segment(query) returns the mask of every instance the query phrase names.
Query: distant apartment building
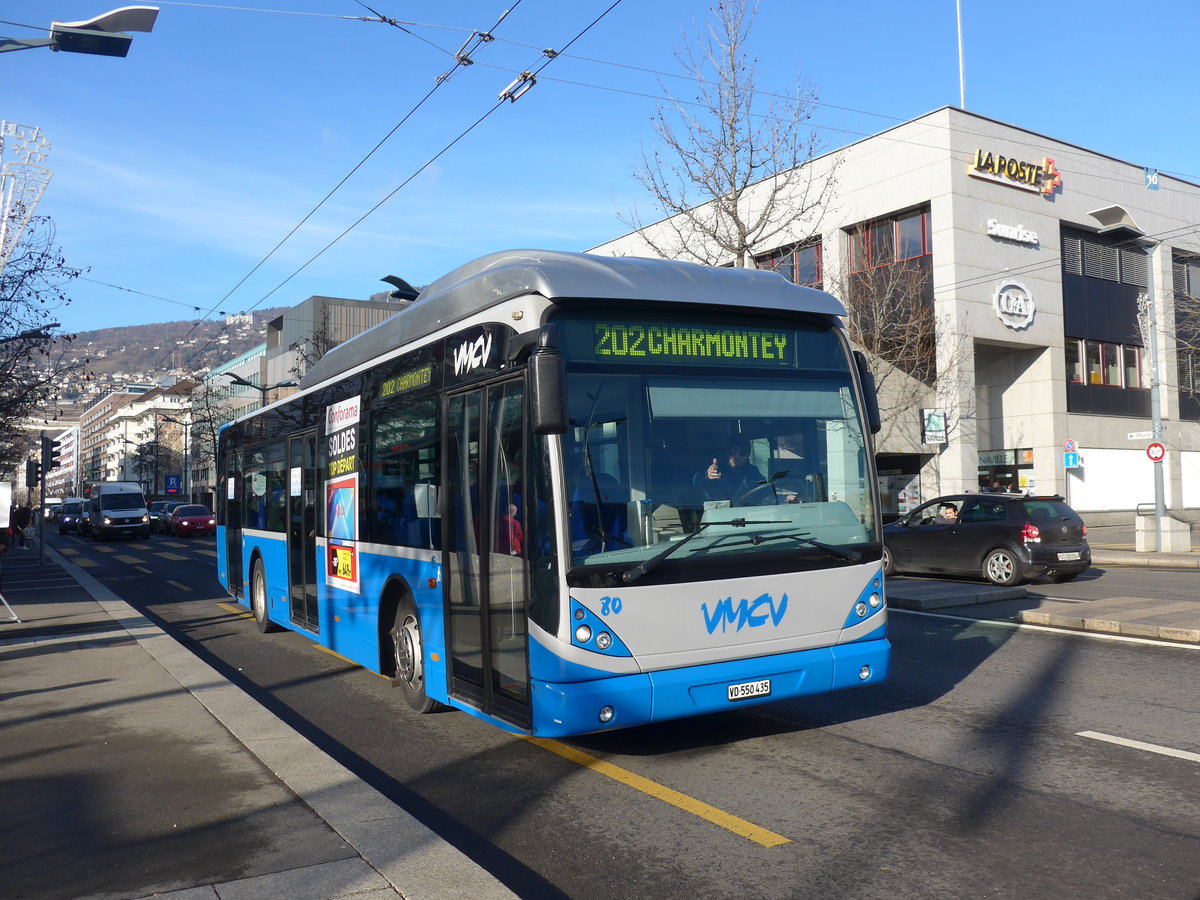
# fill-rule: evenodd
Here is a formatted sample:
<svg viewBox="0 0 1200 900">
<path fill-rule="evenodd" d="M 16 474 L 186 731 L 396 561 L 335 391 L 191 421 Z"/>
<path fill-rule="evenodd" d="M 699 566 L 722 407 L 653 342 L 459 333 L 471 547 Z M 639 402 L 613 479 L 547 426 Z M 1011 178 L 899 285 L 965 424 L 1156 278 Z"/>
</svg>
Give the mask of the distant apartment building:
<svg viewBox="0 0 1200 900">
<path fill-rule="evenodd" d="M 48 431 L 47 435 L 59 444 L 59 455 L 58 466 L 44 474 L 47 497 L 57 497 L 78 496 L 81 484 L 79 443 L 80 433 L 80 425 L 75 425 L 63 430 L 55 432 Z"/>
<path fill-rule="evenodd" d="M 390 301 L 358 300 L 313 295 L 268 323 L 266 328 L 265 387 L 288 382 L 298 382 L 309 365 L 334 346 L 389 318 L 405 305 Z M 284 391 L 268 399 L 275 399 L 288 393 Z"/>
<path fill-rule="evenodd" d="M 152 384 L 130 385 L 106 395 L 84 410 L 80 420 L 78 446 L 80 479 L 82 483 L 106 479 L 105 460 L 108 443 L 108 423 L 111 416 L 142 394 L 154 389 Z"/>
</svg>

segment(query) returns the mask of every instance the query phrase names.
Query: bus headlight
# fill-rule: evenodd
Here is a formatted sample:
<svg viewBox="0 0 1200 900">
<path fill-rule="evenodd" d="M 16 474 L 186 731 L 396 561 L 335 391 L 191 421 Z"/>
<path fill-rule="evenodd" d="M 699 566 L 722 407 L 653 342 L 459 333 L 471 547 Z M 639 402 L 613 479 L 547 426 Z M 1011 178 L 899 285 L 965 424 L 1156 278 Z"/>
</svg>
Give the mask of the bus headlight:
<svg viewBox="0 0 1200 900">
<path fill-rule="evenodd" d="M 866 603 L 860 600 L 855 604 L 855 613 L 861 618 L 867 615 L 868 608 Z"/>
<path fill-rule="evenodd" d="M 612 636 L 607 632 L 601 631 L 596 636 L 595 643 L 597 648 L 601 650 L 607 650 L 612 644 Z"/>
<path fill-rule="evenodd" d="M 607 724 L 613 720 L 615 713 L 613 707 L 609 706 L 605 706 L 600 709 L 598 716 L 600 722 Z"/>
<path fill-rule="evenodd" d="M 879 608 L 882 602 L 881 598 L 878 593 L 874 593 L 868 598 L 869 605 L 873 608 Z"/>
<path fill-rule="evenodd" d="M 592 632 L 589 626 L 585 624 L 578 626 L 575 631 L 575 639 L 581 644 L 587 643 L 591 638 Z"/>
<path fill-rule="evenodd" d="M 872 671 L 870 665 L 863 665 L 860 669 L 859 676 L 862 681 L 868 680 L 871 676 Z"/>
</svg>

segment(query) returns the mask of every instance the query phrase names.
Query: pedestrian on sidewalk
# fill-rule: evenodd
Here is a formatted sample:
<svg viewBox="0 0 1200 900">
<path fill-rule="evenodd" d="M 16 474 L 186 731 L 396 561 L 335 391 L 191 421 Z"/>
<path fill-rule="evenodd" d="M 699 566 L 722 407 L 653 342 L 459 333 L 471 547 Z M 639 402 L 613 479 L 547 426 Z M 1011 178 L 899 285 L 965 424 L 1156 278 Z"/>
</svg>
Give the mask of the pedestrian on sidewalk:
<svg viewBox="0 0 1200 900">
<path fill-rule="evenodd" d="M 20 549 L 28 549 L 26 534 L 26 528 L 31 525 L 32 515 L 31 509 L 27 504 L 17 508 L 10 519 L 10 523 L 17 533 L 18 545 Z"/>
</svg>

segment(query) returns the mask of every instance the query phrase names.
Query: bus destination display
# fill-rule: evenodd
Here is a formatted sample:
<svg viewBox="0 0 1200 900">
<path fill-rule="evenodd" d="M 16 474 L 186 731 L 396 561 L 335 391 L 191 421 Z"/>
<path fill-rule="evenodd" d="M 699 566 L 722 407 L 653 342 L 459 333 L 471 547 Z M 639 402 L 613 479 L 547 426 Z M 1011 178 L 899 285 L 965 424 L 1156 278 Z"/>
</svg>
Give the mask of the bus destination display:
<svg viewBox="0 0 1200 900">
<path fill-rule="evenodd" d="M 380 387 L 380 399 L 386 399 L 397 394 L 429 385 L 432 381 L 432 365 L 428 364 L 383 381 Z"/>
<path fill-rule="evenodd" d="M 688 364 L 737 363 L 768 367 L 796 368 L 795 333 L 788 330 L 727 327 L 658 323 L 640 323 L 626 324 L 595 322 L 593 326 L 593 358 L 597 361 Z"/>
</svg>

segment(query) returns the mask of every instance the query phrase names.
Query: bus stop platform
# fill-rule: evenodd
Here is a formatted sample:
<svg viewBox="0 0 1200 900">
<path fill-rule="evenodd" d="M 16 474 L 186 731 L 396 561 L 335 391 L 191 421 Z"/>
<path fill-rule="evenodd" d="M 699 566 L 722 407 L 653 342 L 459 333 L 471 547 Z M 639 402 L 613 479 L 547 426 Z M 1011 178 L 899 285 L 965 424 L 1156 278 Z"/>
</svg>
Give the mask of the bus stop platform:
<svg viewBox="0 0 1200 900">
<path fill-rule="evenodd" d="M 484 869 L 321 751 L 89 575 L 47 547 L 45 564 L 40 553 L 12 553 L 0 560 L 0 590 L 13 612 L 0 604 L 0 772 L 0 878 L 7 898 L 171 898 L 175 900 L 220 900 L 357 898 L 513 898 L 514 894 Z"/>
</svg>

